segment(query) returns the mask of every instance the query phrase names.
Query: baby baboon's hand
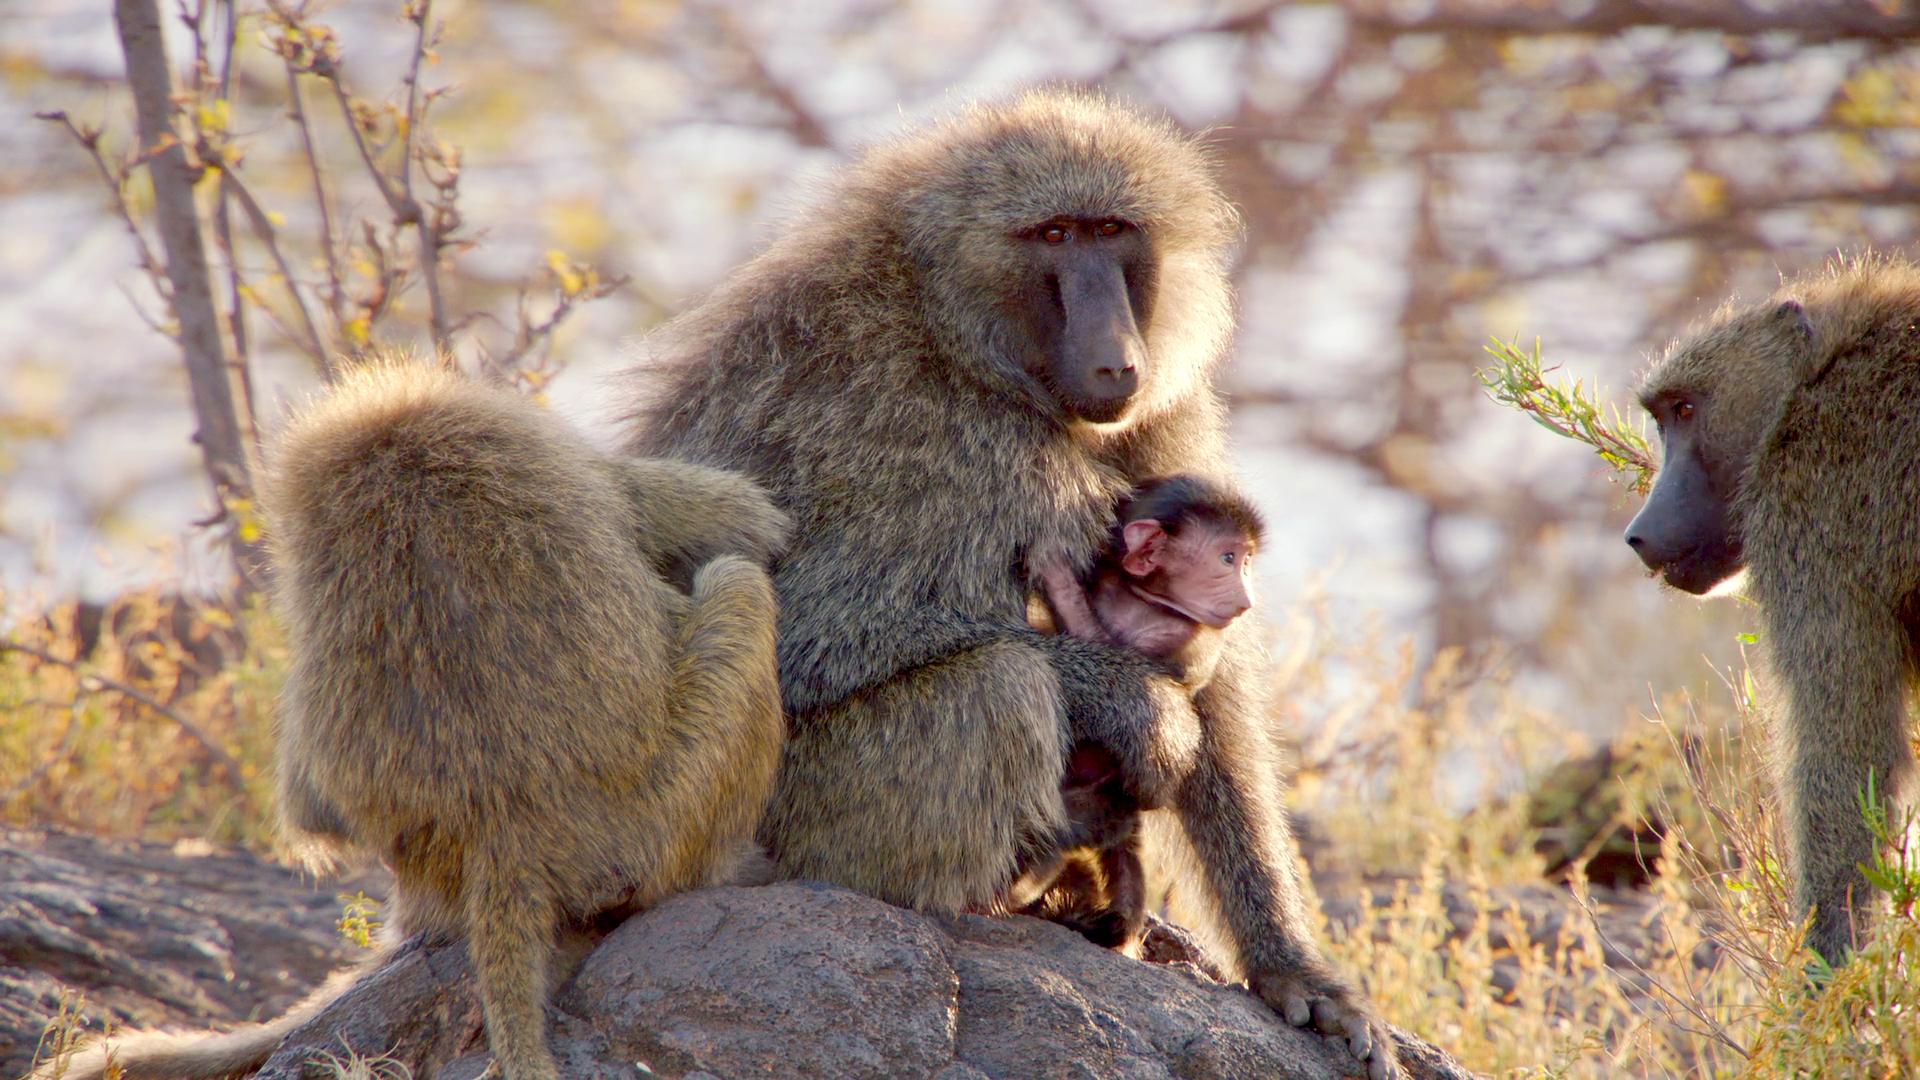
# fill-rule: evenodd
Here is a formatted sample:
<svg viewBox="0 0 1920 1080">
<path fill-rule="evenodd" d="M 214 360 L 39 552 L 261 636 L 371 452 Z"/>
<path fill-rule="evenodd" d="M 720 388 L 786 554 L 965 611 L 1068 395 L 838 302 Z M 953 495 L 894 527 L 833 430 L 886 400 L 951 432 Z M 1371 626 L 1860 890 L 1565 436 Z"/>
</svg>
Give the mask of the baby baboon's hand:
<svg viewBox="0 0 1920 1080">
<path fill-rule="evenodd" d="M 1310 1027 L 1340 1044 L 1366 1067 L 1368 1080 L 1399 1080 L 1402 1075 L 1388 1025 L 1373 1016 L 1370 1008 L 1354 989 L 1325 971 L 1306 968 L 1258 975 L 1249 980 L 1250 988 L 1273 1010 L 1293 1026 Z"/>
<path fill-rule="evenodd" d="M 1064 553 L 1056 550 L 1032 552 L 1029 562 L 1030 577 L 1046 598 L 1061 629 L 1072 636 L 1088 640 L 1111 641 L 1094 613 L 1087 595 L 1074 570 L 1073 564 Z"/>
</svg>

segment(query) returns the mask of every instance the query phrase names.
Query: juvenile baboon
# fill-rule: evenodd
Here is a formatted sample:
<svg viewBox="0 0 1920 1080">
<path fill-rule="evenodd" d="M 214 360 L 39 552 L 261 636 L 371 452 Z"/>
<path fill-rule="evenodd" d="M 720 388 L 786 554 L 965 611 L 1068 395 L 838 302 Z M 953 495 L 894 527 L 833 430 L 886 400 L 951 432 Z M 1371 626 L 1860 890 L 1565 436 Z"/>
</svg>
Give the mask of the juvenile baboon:
<svg viewBox="0 0 1920 1080">
<path fill-rule="evenodd" d="M 1179 471 L 1226 472 L 1223 408 L 1211 384 L 1232 324 L 1225 268 L 1238 223 L 1197 140 L 1095 96 L 1043 91 L 925 128 L 866 153 L 769 249 L 661 335 L 640 374 L 635 447 L 742 471 L 764 484 L 796 520 L 796 543 L 778 564 L 781 679 L 791 737 L 762 836 L 785 875 L 832 880 L 904 905 L 942 911 L 999 901 L 1022 855 L 1045 857 L 1071 839 L 1059 784 L 1070 746 L 1108 746 L 1141 807 L 1172 807 L 1189 836 L 1237 959 L 1258 995 L 1289 1020 L 1340 1035 L 1378 1077 L 1393 1069 L 1393 1047 L 1359 996 L 1321 960 L 1302 902 L 1261 695 L 1266 672 L 1254 632 L 1232 627 L 1212 682 L 1192 696 L 1151 658 L 1104 643 L 1036 632 L 1026 624 L 1029 555 L 1058 550 L 1083 566 L 1105 538 L 1113 504 L 1142 478 Z"/>
<path fill-rule="evenodd" d="M 1673 587 L 1700 595 L 1747 569 L 1747 589 L 1764 611 L 1763 643 L 1786 692 L 1784 784 L 1789 809 L 1797 912 L 1813 915 L 1809 944 L 1832 962 L 1842 961 L 1872 916 L 1871 892 L 1857 867 L 1871 863 L 1875 845 L 1858 803 L 1869 782 L 1894 805 L 1911 802 L 1915 777 L 1907 718 L 1920 644 L 1920 309 L 1920 269 L 1903 259 L 1867 255 L 1786 284 L 1764 304 L 1723 309 L 1706 327 L 1671 348 L 1649 373 L 1640 396 L 1661 431 L 1665 454 L 1656 487 L 1625 535 L 1628 544 Z"/>
<path fill-rule="evenodd" d="M 1247 499 L 1221 482 L 1187 473 L 1144 480 L 1118 507 L 1107 542 L 1083 579 L 1062 554 L 1038 554 L 1030 571 L 1045 598 L 1036 629 L 1055 630 L 1137 651 L 1157 660 L 1191 692 L 1210 683 L 1224 642 L 1221 631 L 1252 607 L 1250 579 L 1253 558 L 1265 534 L 1260 515 Z M 1072 927 L 1096 943 L 1137 956 L 1146 918 L 1146 880 L 1138 849 L 1140 806 L 1120 774 L 1117 756 L 1106 747 L 1084 743 L 1073 748 L 1061 786 L 1070 832 L 1078 843 L 1022 868 L 1009 890 L 1009 907 Z"/>
<path fill-rule="evenodd" d="M 509 1080 L 551 1080 L 559 1074 L 546 1046 L 543 1009 L 557 930 L 606 911 L 640 909 L 673 892 L 728 879 L 752 853 L 752 835 L 770 793 L 784 731 L 774 653 L 775 599 L 762 563 L 783 545 L 789 523 L 748 480 L 719 470 L 670 462 L 610 460 L 528 399 L 425 366 L 390 363 L 360 371 L 290 425 L 279 442 L 267 490 L 278 612 L 287 625 L 293 657 L 278 721 L 278 800 L 286 829 L 320 855 L 375 852 L 394 870 L 390 938 L 467 939 L 496 1068 Z M 128 1077 L 222 1076 L 258 1065 L 293 1027 L 351 982 L 342 980 L 283 1019 L 216 1038 L 144 1035 L 118 1040 L 112 1054 Z M 66 1076 L 101 1076 L 98 1051 Z M 666 579 L 693 566 L 690 595 Z"/>
</svg>

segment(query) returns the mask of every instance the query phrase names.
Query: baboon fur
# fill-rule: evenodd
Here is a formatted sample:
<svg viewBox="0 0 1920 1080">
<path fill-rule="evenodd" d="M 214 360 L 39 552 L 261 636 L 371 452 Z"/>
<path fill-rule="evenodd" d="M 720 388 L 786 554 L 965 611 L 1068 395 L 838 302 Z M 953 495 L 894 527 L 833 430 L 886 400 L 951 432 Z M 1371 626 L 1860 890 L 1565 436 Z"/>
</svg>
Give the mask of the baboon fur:
<svg viewBox="0 0 1920 1080">
<path fill-rule="evenodd" d="M 287 832 L 321 857 L 367 852 L 383 857 L 396 876 L 386 915 L 391 940 L 467 938 L 496 1064 L 509 1080 L 548 1080 L 558 1075 L 545 1041 L 543 1009 L 557 930 L 611 910 L 638 910 L 672 893 L 729 879 L 754 856 L 752 837 L 772 788 L 784 732 L 775 665 L 775 597 L 762 564 L 785 544 L 789 520 L 739 475 L 690 464 L 608 458 L 527 398 L 425 365 L 384 362 L 357 372 L 293 423 L 279 441 L 267 490 L 277 609 L 289 632 L 293 659 L 278 719 L 278 802 Z M 352 980 L 341 980 L 282 1020 L 220 1037 L 132 1036 L 111 1047 L 127 1077 L 216 1076 L 259 1065 L 286 1033 Z M 97 1051 L 65 1075 L 98 1077 L 104 1056 Z"/>
<path fill-rule="evenodd" d="M 1915 769 L 1908 728 L 1920 646 L 1920 269 L 1903 258 L 1872 255 L 1841 261 L 1783 286 L 1763 304 L 1729 307 L 1655 363 L 1641 391 L 1646 402 L 1684 394 L 1701 399 L 1698 444 L 1709 474 L 1731 477 L 1730 527 L 1748 574 L 1744 589 L 1760 604 L 1764 621 L 1762 642 L 1784 694 L 1782 780 L 1789 814 L 1796 908 L 1813 916 L 1808 943 L 1832 962 L 1843 959 L 1872 917 L 1872 891 L 1857 868 L 1873 863 L 1874 843 L 1858 803 L 1870 780 L 1885 801 L 1912 805 Z"/>
<path fill-rule="evenodd" d="M 1060 787 L 1065 750 L 1083 739 L 1113 749 L 1142 806 L 1173 808 L 1191 839 L 1238 961 L 1257 992 L 1289 1020 L 1345 1035 L 1381 1076 L 1392 1068 L 1392 1048 L 1356 993 L 1323 963 L 1305 912 L 1262 695 L 1267 669 L 1252 620 L 1239 620 L 1213 682 L 1192 699 L 1148 658 L 1094 641 L 1038 634 L 1026 624 L 1029 552 L 1054 549 L 1085 566 L 1106 538 L 1113 505 L 1142 478 L 1184 471 L 1228 472 L 1223 406 L 1212 383 L 1233 323 L 1226 264 L 1239 227 L 1199 140 L 1095 96 L 1046 90 L 966 112 L 872 149 L 845 170 L 790 228 L 711 297 L 662 331 L 636 374 L 635 449 L 738 470 L 761 482 L 796 520 L 796 543 L 777 564 L 781 680 L 791 733 L 763 837 L 784 875 L 832 880 L 900 904 L 939 912 L 992 905 L 1022 854 L 1070 844 Z M 1075 420 L 1021 360 L 1031 343 L 1007 316 L 1018 237 L 1061 215 L 1132 222 L 1152 244 L 1158 283 L 1152 308 L 1139 319 L 1147 357 L 1132 414 L 1107 425 Z"/>
</svg>

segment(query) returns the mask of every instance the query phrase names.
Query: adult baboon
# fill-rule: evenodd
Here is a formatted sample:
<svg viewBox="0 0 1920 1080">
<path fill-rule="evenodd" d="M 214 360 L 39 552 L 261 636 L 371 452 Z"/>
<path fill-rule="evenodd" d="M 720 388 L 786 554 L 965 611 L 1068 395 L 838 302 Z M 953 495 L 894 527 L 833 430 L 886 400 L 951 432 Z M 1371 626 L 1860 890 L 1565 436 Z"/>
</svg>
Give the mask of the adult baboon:
<svg viewBox="0 0 1920 1080">
<path fill-rule="evenodd" d="M 1870 891 L 1857 867 L 1871 863 L 1875 848 L 1858 803 L 1870 780 L 1894 804 L 1911 801 L 1914 773 L 1907 712 L 1920 642 L 1920 312 L 1920 269 L 1902 259 L 1867 255 L 1788 283 L 1764 304 L 1726 308 L 1703 329 L 1673 347 L 1648 375 L 1640 396 L 1663 434 L 1664 458 L 1656 487 L 1626 533 L 1626 542 L 1674 588 L 1703 594 L 1747 568 L 1748 590 L 1764 611 L 1763 643 L 1786 692 L 1784 784 L 1790 811 L 1797 911 L 1814 916 L 1808 943 L 1831 961 L 1843 960 L 1871 915 Z"/>
<path fill-rule="evenodd" d="M 1212 683 L 1192 699 L 1148 657 L 1103 643 L 1037 633 L 1026 625 L 1029 553 L 1062 550 L 1083 566 L 1106 537 L 1112 505 L 1142 478 L 1173 472 L 1227 472 L 1222 407 L 1210 381 L 1231 329 L 1226 259 L 1238 223 L 1197 140 L 1096 97 L 1044 91 L 966 113 L 867 152 L 767 251 L 666 331 L 642 373 L 635 447 L 742 471 L 763 483 L 796 521 L 796 542 L 777 567 L 782 688 L 791 719 L 788 747 L 763 835 L 784 874 L 833 880 L 901 904 L 940 911 L 993 904 L 1021 854 L 1072 844 L 1059 791 L 1066 748 L 1085 741 L 1114 749 L 1141 805 L 1177 811 L 1252 989 L 1289 1020 L 1338 1034 L 1382 1076 L 1393 1067 L 1392 1045 L 1357 994 L 1322 961 L 1304 911 L 1261 697 L 1266 670 L 1252 627 L 1235 627 Z"/>
<path fill-rule="evenodd" d="M 557 930 L 606 911 L 640 909 L 673 892 L 729 879 L 753 854 L 752 833 L 768 801 L 784 732 L 774 655 L 775 600 L 762 562 L 782 546 L 789 523 L 747 479 L 691 464 L 608 459 L 531 401 L 427 366 L 386 364 L 358 372 L 291 425 L 279 443 L 268 491 L 278 610 L 290 633 L 293 658 L 278 722 L 278 798 L 284 825 L 321 854 L 375 852 L 395 871 L 389 938 L 467 939 L 497 1070 L 509 1080 L 552 1080 L 559 1075 L 546 1046 L 543 1011 Z M 116 1041 L 111 1053 L 128 1078 L 220 1076 L 257 1067 L 291 1029 L 352 982 L 342 978 L 281 1020 L 217 1037 L 138 1035 Z M 98 1048 L 64 1075 L 100 1077 L 106 1052 Z M 668 580 L 690 575 L 690 595 Z"/>
</svg>

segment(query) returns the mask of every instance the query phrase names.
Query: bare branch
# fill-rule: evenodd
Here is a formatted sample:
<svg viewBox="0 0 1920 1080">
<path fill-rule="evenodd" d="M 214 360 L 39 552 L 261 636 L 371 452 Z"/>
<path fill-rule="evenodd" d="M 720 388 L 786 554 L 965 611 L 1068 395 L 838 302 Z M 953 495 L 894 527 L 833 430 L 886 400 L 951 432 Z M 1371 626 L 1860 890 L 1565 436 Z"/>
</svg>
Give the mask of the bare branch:
<svg viewBox="0 0 1920 1080">
<path fill-rule="evenodd" d="M 329 382 L 333 379 L 332 363 L 321 334 L 298 290 L 292 269 L 280 249 L 272 223 L 250 192 L 231 169 L 223 169 L 220 174 L 223 191 L 232 195 L 247 215 L 255 233 L 273 260 L 285 284 L 288 295 L 299 316 L 306 339 L 300 343 L 317 361 Z"/>
<path fill-rule="evenodd" d="M 164 300 L 171 300 L 166 274 L 131 213 L 124 196 L 125 172 L 110 169 L 99 149 L 100 131 L 92 128 L 83 129 L 75 124 L 64 110 L 36 112 L 36 118 L 61 124 L 88 153 L 108 190 L 114 212 L 127 229 L 134 242 L 140 267 L 152 280 L 156 290 Z"/>
<path fill-rule="evenodd" d="M 402 139 L 402 151 L 400 171 L 400 188 L 403 194 L 411 196 L 411 166 L 421 117 L 420 113 L 419 78 L 421 66 L 427 51 L 431 29 L 431 14 L 432 0 L 417 0 L 406 5 L 406 17 L 416 25 L 417 32 L 408 72 L 403 79 L 408 91 L 404 115 L 406 126 Z"/>
<path fill-rule="evenodd" d="M 556 307 L 544 320 L 534 324 L 526 317 L 524 292 L 520 299 L 520 317 L 513 347 L 489 365 L 495 371 L 503 375 L 509 373 L 531 352 L 549 338 L 562 322 L 582 303 L 604 297 L 625 285 L 629 279 L 623 275 L 601 282 L 596 280 L 583 283 L 580 288 L 568 288 L 563 280 Z"/>
<path fill-rule="evenodd" d="M 439 277 L 439 257 L 444 241 L 458 221 L 449 196 L 458 179 L 456 170 L 445 181 L 429 178 L 442 195 L 430 214 L 421 214 L 415 222 L 419 234 L 421 274 L 429 298 L 429 328 L 437 353 L 444 358 L 451 352 L 448 315 Z M 408 17 L 417 23 L 417 32 L 406 81 L 408 87 L 402 150 L 400 184 L 402 195 L 412 201 L 411 167 L 416 151 L 418 133 L 423 125 L 425 108 L 431 103 L 432 95 L 422 97 L 419 91 L 419 75 L 432 33 L 431 14 L 432 0 L 418 0 L 408 5 Z"/>
<path fill-rule="evenodd" d="M 745 61 L 749 83 L 756 91 L 769 100 L 787 117 L 787 127 L 802 146 L 817 148 L 832 148 L 835 144 L 826 126 L 816 113 L 801 100 L 793 89 L 768 67 L 761 49 L 738 24 L 730 12 L 715 8 L 708 12 L 722 38 Z"/>
<path fill-rule="evenodd" d="M 243 273 L 232 242 L 231 213 L 228 193 L 223 189 L 217 202 L 215 214 L 215 236 L 227 262 L 229 293 L 228 322 L 234 349 L 230 364 L 239 395 L 239 406 L 247 444 L 259 446 L 259 433 L 251 373 L 251 361 L 246 323 Z M 222 59 L 218 82 L 218 99 L 226 103 L 231 97 L 234 49 L 238 30 L 234 0 L 221 0 L 224 22 Z M 199 42 L 200 36 L 196 25 L 195 36 Z"/>
<path fill-rule="evenodd" d="M 418 232 L 420 247 L 419 270 L 429 298 L 430 332 L 437 350 L 445 354 L 449 349 L 448 319 L 439 278 L 439 254 L 452 228 L 441 214 L 428 215 L 412 193 L 409 166 L 415 154 L 415 130 L 421 125 L 418 113 L 432 97 L 416 95 L 418 72 L 429 38 L 428 3 L 419 9 L 419 30 L 410 67 L 408 109 L 405 125 L 402 174 L 398 183 L 381 168 L 354 112 L 353 102 L 340 77 L 338 66 L 330 55 L 314 55 L 308 69 L 328 82 L 365 168 L 392 213 L 396 225 L 414 227 Z M 297 15 L 276 4 L 275 11 L 297 26 Z"/>
<path fill-rule="evenodd" d="M 299 131 L 314 191 L 315 203 L 318 213 L 319 241 L 327 276 L 327 290 L 325 301 L 337 330 L 343 323 L 342 306 L 343 294 L 341 273 L 332 220 L 331 202 L 328 194 L 322 165 L 317 151 L 312 123 L 305 109 L 297 70 L 290 56 L 283 59 L 287 78 L 290 115 Z"/>
</svg>

